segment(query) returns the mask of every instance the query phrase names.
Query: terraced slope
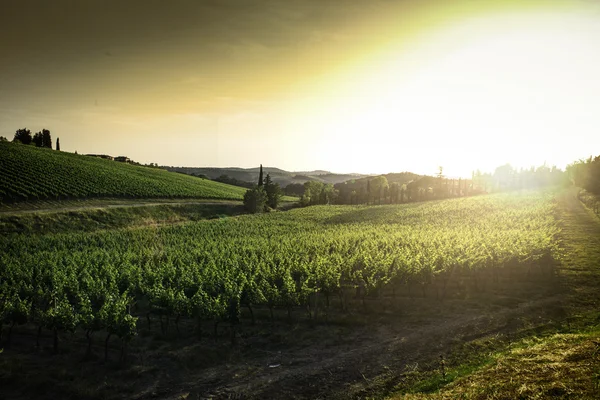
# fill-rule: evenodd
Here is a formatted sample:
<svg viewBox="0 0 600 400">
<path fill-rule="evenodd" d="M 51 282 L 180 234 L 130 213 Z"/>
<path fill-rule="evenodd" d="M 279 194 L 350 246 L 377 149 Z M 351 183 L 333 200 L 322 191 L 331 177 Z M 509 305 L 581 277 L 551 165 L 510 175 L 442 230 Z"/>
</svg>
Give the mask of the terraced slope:
<svg viewBox="0 0 600 400">
<path fill-rule="evenodd" d="M 193 198 L 242 200 L 245 189 L 229 185 L 153 168 L 132 165 L 98 158 L 13 143 L 0 142 L 0 202 L 12 202 L 43 199 L 105 197 L 150 198 Z"/>
</svg>

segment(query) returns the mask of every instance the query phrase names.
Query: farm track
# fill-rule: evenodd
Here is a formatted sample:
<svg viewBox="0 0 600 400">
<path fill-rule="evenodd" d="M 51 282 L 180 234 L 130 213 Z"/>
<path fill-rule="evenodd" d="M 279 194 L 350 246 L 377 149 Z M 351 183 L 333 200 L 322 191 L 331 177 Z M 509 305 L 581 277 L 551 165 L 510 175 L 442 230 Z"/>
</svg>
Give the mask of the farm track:
<svg viewBox="0 0 600 400">
<path fill-rule="evenodd" d="M 5 216 L 20 215 L 40 213 L 50 213 L 73 212 L 97 210 L 120 208 L 132 208 L 137 207 L 160 206 L 201 205 L 221 205 L 226 204 L 239 205 L 243 202 L 232 200 L 216 200 L 172 201 L 145 201 L 141 200 L 140 202 L 133 201 L 102 204 L 92 204 L 61 206 L 42 208 L 18 209 L 0 209 L 0 216 Z"/>
</svg>

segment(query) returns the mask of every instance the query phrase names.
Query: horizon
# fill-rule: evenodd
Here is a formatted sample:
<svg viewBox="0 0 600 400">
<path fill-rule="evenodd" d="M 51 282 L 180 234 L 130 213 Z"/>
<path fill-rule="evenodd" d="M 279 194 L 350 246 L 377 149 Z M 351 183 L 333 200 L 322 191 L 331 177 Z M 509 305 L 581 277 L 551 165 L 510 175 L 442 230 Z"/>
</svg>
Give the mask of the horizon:
<svg viewBox="0 0 600 400">
<path fill-rule="evenodd" d="M 449 4 L 439 1 L 364 2 L 346 0 L 343 7 L 314 1 L 210 1 L 169 3 L 135 1 L 77 3 L 10 0 L 0 18 L 0 34 L 11 39 L 0 45 L 4 61 L 0 63 L 0 134 L 10 140 L 16 129 L 50 130 L 54 140 L 60 136 L 62 151 L 124 155 L 140 163 L 197 168 L 256 168 L 260 163 L 291 172 L 323 170 L 333 173 L 375 175 L 404 172 L 433 176 L 441 165 L 446 176 L 469 177 L 474 170 L 493 173 L 495 168 L 508 163 L 516 169 L 544 165 L 565 169 L 567 164 L 589 157 L 600 146 L 599 81 L 595 76 L 600 67 L 600 6 L 589 2 L 508 1 L 477 4 L 463 0 Z"/>
</svg>

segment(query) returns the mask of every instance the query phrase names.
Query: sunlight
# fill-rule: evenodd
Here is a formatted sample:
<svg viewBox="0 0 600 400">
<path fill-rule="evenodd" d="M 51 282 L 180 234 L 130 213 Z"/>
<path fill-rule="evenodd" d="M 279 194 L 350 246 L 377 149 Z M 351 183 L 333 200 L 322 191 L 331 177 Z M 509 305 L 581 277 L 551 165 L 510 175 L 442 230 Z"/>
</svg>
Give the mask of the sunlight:
<svg viewBox="0 0 600 400">
<path fill-rule="evenodd" d="M 571 144 L 562 142 L 563 135 L 582 135 L 589 140 L 600 127 L 600 121 L 592 110 L 600 106 L 597 96 L 600 86 L 595 76 L 600 67 L 600 27 L 597 16 L 580 13 L 563 14 L 553 13 L 524 13 L 475 18 L 460 22 L 421 39 L 395 57 L 381 62 L 378 67 L 362 73 L 359 80 L 335 89 L 336 95 L 328 96 L 315 107 L 310 128 L 320 132 L 320 149 L 326 168 L 348 171 L 360 168 L 381 173 L 411 168 L 415 172 L 431 174 L 442 164 L 452 176 L 469 176 L 474 166 L 489 170 L 508 162 L 518 167 L 546 163 L 562 166 L 577 156 Z M 571 132 L 576 124 L 577 132 Z"/>
</svg>

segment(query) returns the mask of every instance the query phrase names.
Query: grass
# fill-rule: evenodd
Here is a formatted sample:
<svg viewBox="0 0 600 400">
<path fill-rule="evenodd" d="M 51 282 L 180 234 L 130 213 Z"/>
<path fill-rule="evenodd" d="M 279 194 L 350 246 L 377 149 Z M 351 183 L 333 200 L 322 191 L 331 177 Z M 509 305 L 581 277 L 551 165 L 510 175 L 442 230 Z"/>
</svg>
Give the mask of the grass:
<svg viewBox="0 0 600 400">
<path fill-rule="evenodd" d="M 393 397 L 393 399 L 504 399 L 555 398 L 581 398 L 594 399 L 599 397 L 600 357 L 599 351 L 600 327 L 573 333 L 554 333 L 539 337 L 533 336 L 512 343 L 500 352 L 489 354 L 478 363 L 466 363 L 448 370 L 444 377 L 439 369 L 428 377 L 416 383 L 403 394 Z"/>
<path fill-rule="evenodd" d="M 88 232 L 106 229 L 114 229 L 171 224 L 219 218 L 241 214 L 245 212 L 243 205 L 237 202 L 203 203 L 160 204 L 131 207 L 76 209 L 69 211 L 37 212 L 14 214 L 0 214 L 0 233 L 5 234 L 17 233 L 26 234 L 40 234 L 70 232 Z"/>
<path fill-rule="evenodd" d="M 580 190 L 578 194 L 579 200 L 590 210 L 600 217 L 600 197 L 584 190 Z"/>
<path fill-rule="evenodd" d="M 562 229 L 560 238 L 563 255 L 558 273 L 565 290 L 564 306 L 568 313 L 565 318 L 530 329 L 520 331 L 516 337 L 501 337 L 485 339 L 479 347 L 476 341 L 460 346 L 451 351 L 447 365 L 443 369 L 439 360 L 430 362 L 424 369 L 405 372 L 391 399 L 500 399 L 565 398 L 600 399 L 600 316 L 597 291 L 600 284 L 600 272 L 597 267 L 600 257 L 600 223 L 591 210 L 582 206 L 576 199 L 574 191 L 559 196 L 558 218 Z"/>
</svg>

